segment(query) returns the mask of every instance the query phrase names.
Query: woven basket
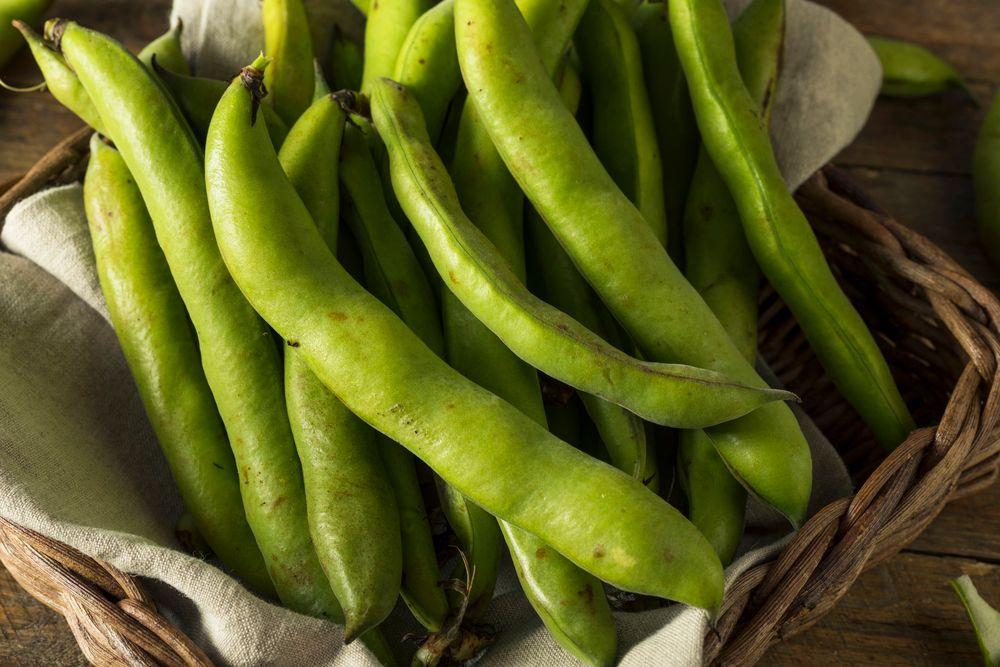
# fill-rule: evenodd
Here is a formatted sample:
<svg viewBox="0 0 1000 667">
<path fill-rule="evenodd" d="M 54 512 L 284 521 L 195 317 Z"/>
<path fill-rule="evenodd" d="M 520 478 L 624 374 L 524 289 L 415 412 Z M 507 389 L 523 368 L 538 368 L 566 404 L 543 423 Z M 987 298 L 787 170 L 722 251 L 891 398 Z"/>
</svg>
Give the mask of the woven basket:
<svg viewBox="0 0 1000 667">
<path fill-rule="evenodd" d="M 992 485 L 997 474 L 1000 434 L 994 432 L 1000 412 L 1000 301 L 934 244 L 881 211 L 833 167 L 824 168 L 800 188 L 797 197 L 812 223 L 837 277 L 877 338 L 919 424 L 935 424 L 916 430 L 887 458 L 855 412 L 837 392 L 812 353 L 792 314 L 769 286 L 762 289 L 760 305 L 760 352 L 785 384 L 803 398 L 803 407 L 842 455 L 859 490 L 854 496 L 833 502 L 814 515 L 775 559 L 748 571 L 729 589 L 718 626 L 705 637 L 705 662 L 721 664 L 752 664 L 769 646 L 812 625 L 831 609 L 863 570 L 885 561 L 917 537 L 949 501 Z M 210 664 L 204 654 L 161 615 L 138 581 L 108 565 L 22 527 L 0 520 L 0 560 L 32 595 L 65 616 L 87 659 L 99 664 Z M 89 130 L 81 130 L 55 147 L 19 181 L 0 188 L 0 221 L 14 202 L 46 186 L 78 179 L 86 162 Z"/>
</svg>

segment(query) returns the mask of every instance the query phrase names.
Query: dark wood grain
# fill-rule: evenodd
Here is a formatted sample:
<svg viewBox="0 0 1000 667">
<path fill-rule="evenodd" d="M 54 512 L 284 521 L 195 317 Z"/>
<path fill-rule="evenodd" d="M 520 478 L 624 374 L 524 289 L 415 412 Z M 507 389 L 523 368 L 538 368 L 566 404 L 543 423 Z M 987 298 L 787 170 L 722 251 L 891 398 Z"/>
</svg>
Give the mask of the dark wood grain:
<svg viewBox="0 0 1000 667">
<path fill-rule="evenodd" d="M 28 596 L 4 568 L 0 567 L 0 665 L 14 667 L 71 666 L 87 664 L 65 622 L 61 616 Z"/>
<path fill-rule="evenodd" d="M 772 648 L 760 664 L 789 666 L 838 665 L 905 665 L 909 667 L 927 665 L 982 665 L 975 638 L 961 605 L 948 582 L 961 574 L 970 574 L 985 598 L 1000 601 L 1000 570 L 998 566 L 965 559 L 905 553 L 861 576 L 837 606 L 817 626 Z"/>
<path fill-rule="evenodd" d="M 834 611 L 812 629 L 773 648 L 762 662 L 769 665 L 979 665 L 975 641 L 960 605 L 947 583 L 964 572 L 972 575 L 984 596 L 1000 605 L 1000 485 L 950 505 L 905 553 L 863 575 Z M 958 93 L 925 100 L 880 100 L 860 137 L 837 158 L 882 206 L 941 245 L 985 283 L 1000 287 L 1000 272 L 986 261 L 975 234 L 969 168 L 974 139 L 983 112 Z M 954 62 L 984 101 L 1000 86 L 1000 1 L 990 0 L 820 0 L 866 32 L 917 41 Z M 0 665 L 83 665 L 69 631 L 59 617 L 31 599 L 0 568 Z M 0 90 L 0 183 L 26 170 L 49 147 L 78 127 L 79 122 L 45 94 L 14 96 Z M 114 34 L 135 50 L 166 27 L 168 0 L 57 0 L 53 11 Z M 4 78 L 18 84 L 38 81 L 30 59 L 23 54 L 3 72 Z"/>
</svg>

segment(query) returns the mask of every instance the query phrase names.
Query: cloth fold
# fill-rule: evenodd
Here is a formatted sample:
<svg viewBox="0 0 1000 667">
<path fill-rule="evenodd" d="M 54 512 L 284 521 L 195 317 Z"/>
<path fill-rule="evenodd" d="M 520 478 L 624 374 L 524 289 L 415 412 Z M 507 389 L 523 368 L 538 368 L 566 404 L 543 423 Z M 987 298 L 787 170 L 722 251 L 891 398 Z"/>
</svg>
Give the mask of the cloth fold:
<svg viewBox="0 0 1000 667">
<path fill-rule="evenodd" d="M 256 598 L 214 563 L 190 557 L 180 550 L 172 531 L 183 509 L 110 326 L 96 276 L 79 184 L 46 190 L 13 207 L 0 233 L 0 478 L 0 514 L 144 578 L 160 605 L 221 665 L 362 665 L 375 663 L 358 642 L 344 648 L 339 627 L 303 616 Z M 852 140 L 866 120 L 882 79 L 878 62 L 860 34 L 831 12 L 803 0 L 789 0 L 786 57 L 771 126 L 777 154 L 787 181 L 795 187 Z M 201 75 L 231 75 L 261 49 L 258 0 L 176 0 L 173 15 L 185 20 L 185 47 Z M 699 665 L 706 618 L 700 611 L 675 605 L 642 613 L 617 613 L 623 665 Z M 499 639 L 479 664 L 568 665 L 576 663 L 552 641 L 520 590 L 509 563 L 502 572 L 494 603 L 485 620 L 500 630 Z M 727 569 L 727 584 L 745 570 L 773 556 L 788 537 L 784 521 L 762 506 L 752 504 L 741 557 Z M 851 491 L 849 478 L 835 451 L 803 414 L 797 410 L 813 450 L 814 478 L 813 510 Z M 397 609 L 384 628 L 392 643 L 415 628 L 403 609 Z M 315 30 L 322 35 L 342 8 L 325 11 Z M 734 16 L 748 0 L 734 0 L 726 4 Z M 340 4 L 307 0 L 307 8 Z"/>
</svg>

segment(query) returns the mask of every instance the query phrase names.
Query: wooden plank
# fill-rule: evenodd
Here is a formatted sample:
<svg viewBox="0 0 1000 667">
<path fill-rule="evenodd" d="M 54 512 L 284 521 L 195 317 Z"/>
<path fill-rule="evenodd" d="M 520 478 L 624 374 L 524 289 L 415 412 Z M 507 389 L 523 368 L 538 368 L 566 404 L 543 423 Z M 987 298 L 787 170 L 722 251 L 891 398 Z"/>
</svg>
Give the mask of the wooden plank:
<svg viewBox="0 0 1000 667">
<path fill-rule="evenodd" d="M 1000 51 L 997 46 L 1000 29 L 1000 17 L 995 0 L 908 0 L 901 2 L 890 0 L 819 0 L 819 4 L 829 7 L 851 22 L 863 33 L 903 39 L 921 44 L 948 60 L 970 81 L 996 84 L 1000 79 Z"/>
<path fill-rule="evenodd" d="M 991 488 L 948 505 L 941 514 L 907 550 L 935 555 L 957 556 L 1000 564 L 1000 511 L 1000 484 L 994 484 Z"/>
<path fill-rule="evenodd" d="M 834 160 L 838 165 L 876 167 L 936 174 L 967 175 L 971 170 L 971 157 L 978 130 L 985 115 L 985 108 L 976 106 L 964 95 L 957 92 L 938 97 L 911 100 L 880 98 L 860 136 Z M 988 87 L 977 84 L 976 91 L 985 100 L 988 96 Z"/>
<path fill-rule="evenodd" d="M 47 150 L 81 126 L 81 122 L 46 92 L 16 94 L 0 89 L 0 159 L 0 183 L 21 174 L 37 161 Z M 90 0 L 56 0 L 49 15 L 70 17 L 83 25 L 105 31 L 117 38 L 134 51 L 166 30 L 170 4 L 169 0 L 103 0 L 97 3 Z M 29 53 L 23 49 L 1 73 L 5 81 L 20 85 L 37 83 L 41 78 Z"/>
<path fill-rule="evenodd" d="M 934 557 L 915 554 L 901 554 L 884 564 L 862 575 L 834 609 L 816 626 L 771 648 L 760 664 L 790 667 L 821 665 L 981 665 L 976 639 L 961 604 L 949 586 L 949 580 L 964 574 L 972 576 L 981 594 L 995 604 L 1000 605 L 1000 570 L 999 566 L 963 559 Z"/>
<path fill-rule="evenodd" d="M 875 34 L 903 39 L 921 44 L 953 63 L 973 87 L 982 100 L 988 100 L 1000 81 L 1000 50 L 996 36 L 1000 33 L 1000 13 L 994 0 L 910 0 L 901 3 L 854 0 L 821 0 L 823 4 L 843 15 L 865 34 Z M 960 92 L 937 98 L 914 100 L 880 100 L 860 137 L 837 158 L 838 163 L 946 173 L 968 173 L 973 142 L 985 112 L 983 108 L 976 108 Z"/>
<path fill-rule="evenodd" d="M 852 167 L 848 169 L 856 183 L 866 190 L 882 208 L 888 211 L 901 222 L 925 235 L 953 257 L 985 284 L 995 286 L 1000 282 L 1000 271 L 990 263 L 983 252 L 975 224 L 971 182 L 969 177 L 902 172 L 893 170 Z"/>
<path fill-rule="evenodd" d="M 4 568 L 0 566 L 0 665 L 23 667 L 50 665 L 70 666 L 87 665 L 65 621 L 60 615 L 27 596 Z"/>
</svg>

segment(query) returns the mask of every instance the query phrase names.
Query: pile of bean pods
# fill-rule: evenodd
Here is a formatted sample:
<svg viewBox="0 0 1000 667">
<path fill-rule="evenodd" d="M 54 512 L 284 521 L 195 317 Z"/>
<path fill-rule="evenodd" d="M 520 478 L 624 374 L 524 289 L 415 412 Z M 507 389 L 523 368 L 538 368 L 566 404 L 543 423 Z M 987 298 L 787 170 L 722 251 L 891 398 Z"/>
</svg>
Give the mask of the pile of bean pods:
<svg viewBox="0 0 1000 667">
<path fill-rule="evenodd" d="M 297 611 L 332 619 L 389 665 L 402 648 L 379 628 L 400 597 L 428 634 L 412 659 L 419 665 L 472 658 L 492 639 L 484 627 L 499 569 L 508 552 L 525 595 L 560 646 L 589 665 L 614 664 L 618 649 L 611 603 L 647 609 L 656 598 L 719 612 L 724 568 L 738 550 L 749 492 L 797 525 L 805 519 L 812 478 L 812 457 L 784 391 L 769 387 L 755 371 L 758 276 L 761 272 L 792 309 L 825 370 L 887 449 L 898 445 L 914 426 L 874 339 L 840 288 L 778 169 L 766 127 L 783 56 L 784 0 L 755 0 L 731 26 L 720 0 L 675 0 L 632 7 L 607 0 L 381 0 L 368 7 L 364 47 L 334 34 L 330 62 L 317 64 L 302 0 L 262 0 L 265 51 L 229 82 L 194 77 L 181 51 L 179 25 L 134 56 L 110 37 L 60 18 L 47 22 L 43 38 L 17 21 L 52 94 L 95 130 L 83 191 L 100 279 L 115 330 L 187 509 L 186 525 L 246 586 Z"/>
</svg>

